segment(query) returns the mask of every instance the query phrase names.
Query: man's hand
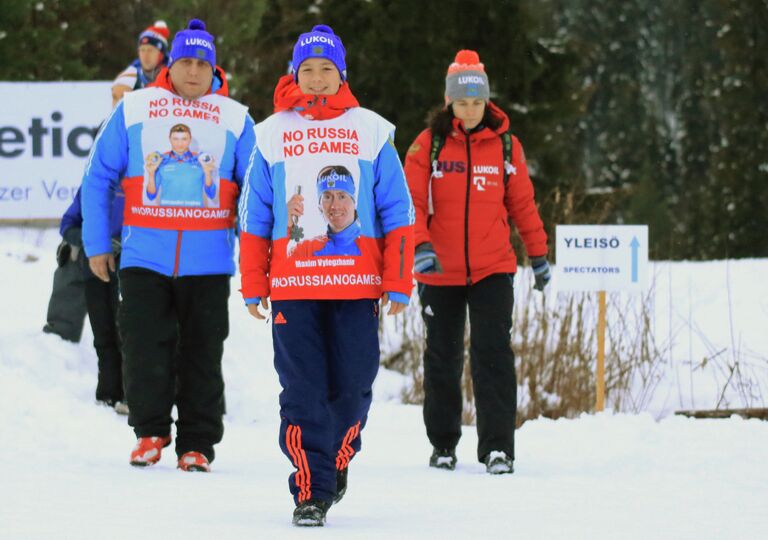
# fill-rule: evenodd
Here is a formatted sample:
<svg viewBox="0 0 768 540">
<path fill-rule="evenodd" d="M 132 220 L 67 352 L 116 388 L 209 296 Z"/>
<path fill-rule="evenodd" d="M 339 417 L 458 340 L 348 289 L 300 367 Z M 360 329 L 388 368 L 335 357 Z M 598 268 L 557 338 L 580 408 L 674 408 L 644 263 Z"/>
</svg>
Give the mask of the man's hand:
<svg viewBox="0 0 768 540">
<path fill-rule="evenodd" d="M 206 175 L 210 175 L 213 171 L 215 167 L 216 163 L 214 158 L 208 154 L 200 154 L 198 157 L 198 161 L 206 174 Z"/>
<path fill-rule="evenodd" d="M 287 203 L 287 211 L 289 219 L 294 226 L 298 222 L 298 218 L 302 216 L 304 212 L 304 199 L 302 195 L 298 194 L 294 194 Z"/>
<path fill-rule="evenodd" d="M 248 304 L 247 307 L 249 314 L 259 320 L 266 320 L 266 314 L 262 314 L 259 308 L 259 304 L 265 312 L 269 310 L 269 305 L 268 301 L 266 297 L 262 297 L 260 300 L 260 304 L 256 303 Z"/>
<path fill-rule="evenodd" d="M 106 253 L 104 254 L 96 255 L 89 258 L 89 266 L 93 274 L 104 282 L 109 282 L 110 280 L 109 273 L 115 271 L 115 259 L 113 253 Z"/>
<path fill-rule="evenodd" d="M 389 315 L 396 315 L 403 312 L 407 306 L 407 304 L 405 304 L 393 301 L 391 303 L 389 300 L 389 295 L 386 291 L 382 296 L 382 304 L 381 302 L 382 310 L 389 302 L 390 306 L 389 311 L 386 313 Z"/>
<path fill-rule="evenodd" d="M 152 152 L 145 157 L 144 165 L 147 172 L 153 175 L 159 167 L 162 160 L 162 156 L 157 152 Z"/>
<path fill-rule="evenodd" d="M 113 100 L 112 107 L 114 108 L 118 102 L 122 99 L 125 93 L 133 90 L 133 88 L 126 85 L 117 84 L 112 87 L 111 91 Z"/>
</svg>

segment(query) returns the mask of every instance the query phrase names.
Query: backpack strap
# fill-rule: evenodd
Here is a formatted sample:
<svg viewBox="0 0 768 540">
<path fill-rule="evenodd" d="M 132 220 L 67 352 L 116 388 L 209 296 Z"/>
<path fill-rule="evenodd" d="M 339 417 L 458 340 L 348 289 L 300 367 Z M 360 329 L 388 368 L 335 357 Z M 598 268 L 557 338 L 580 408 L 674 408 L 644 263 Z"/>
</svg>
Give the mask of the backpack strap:
<svg viewBox="0 0 768 540">
<path fill-rule="evenodd" d="M 500 135 L 502 142 L 504 170 L 504 175 L 503 180 L 505 189 L 508 183 L 510 174 L 516 174 L 516 169 L 513 164 L 513 146 L 511 136 L 509 132 L 505 132 Z"/>
<path fill-rule="evenodd" d="M 438 157 L 444 146 L 446 141 L 445 137 L 433 133 L 431 141 L 430 156 L 431 172 L 428 185 L 428 215 L 433 215 L 434 211 L 432 197 L 431 184 L 433 178 L 443 178 L 443 173 L 439 169 L 439 164 Z"/>
<path fill-rule="evenodd" d="M 438 168 L 438 158 L 441 151 L 445 144 L 445 138 L 433 133 L 431 141 L 430 158 L 430 163 L 432 168 L 432 172 L 431 176 L 433 177 L 442 178 L 442 172 Z"/>
</svg>

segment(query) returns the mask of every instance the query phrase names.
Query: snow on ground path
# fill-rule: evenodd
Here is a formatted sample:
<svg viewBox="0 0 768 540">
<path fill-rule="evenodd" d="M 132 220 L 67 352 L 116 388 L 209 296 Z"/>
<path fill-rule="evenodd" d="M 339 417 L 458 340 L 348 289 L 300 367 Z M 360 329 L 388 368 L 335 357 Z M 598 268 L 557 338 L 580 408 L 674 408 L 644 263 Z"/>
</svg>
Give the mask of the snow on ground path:
<svg viewBox="0 0 768 540">
<path fill-rule="evenodd" d="M 326 530 L 310 533 L 290 525 L 292 507 L 285 480 L 291 468 L 276 446 L 277 420 L 229 423 L 211 474 L 185 474 L 175 469 L 174 454 L 167 449 L 159 465 L 146 469 L 131 468 L 126 461 L 134 438 L 121 416 L 61 393 L 26 385 L 2 366 L 3 412 L 13 403 L 25 404 L 0 421 L 5 442 L 0 448 L 0 459 L 7 465 L 0 490 L 0 539 L 66 538 L 83 539 L 160 537 L 193 539 L 302 538 L 311 533 L 324 538 L 656 538 L 685 539 L 760 538 L 768 535 L 764 503 L 768 494 L 768 467 L 764 458 L 768 440 L 768 424 L 754 420 L 694 420 L 674 417 L 657 423 L 649 416 L 603 415 L 572 420 L 528 422 L 519 432 L 515 475 L 494 477 L 488 475 L 474 457 L 476 438 L 473 429 L 467 429 L 459 448 L 459 466 L 454 473 L 427 468 L 428 449 L 418 407 L 376 402 L 364 435 L 364 450 L 352 463 L 348 494 L 339 506 L 331 509 Z"/>
<path fill-rule="evenodd" d="M 475 459 L 476 431 L 468 427 L 458 449 L 459 465 L 455 472 L 432 470 L 426 465 L 430 451 L 418 407 L 402 405 L 386 398 L 397 395 L 398 377 L 385 371 L 380 374 L 368 426 L 363 433 L 363 452 L 352 462 L 347 495 L 339 506 L 331 508 L 326 529 L 309 531 L 291 526 L 292 505 L 286 484 L 291 467 L 278 448 L 277 383 L 271 363 L 270 328 L 249 319 L 235 292 L 230 302 L 231 328 L 224 359 L 228 412 L 225 434 L 210 474 L 186 474 L 176 470 L 172 448 L 166 449 L 160 465 L 138 470 L 126 464 L 135 439 L 124 418 L 93 404 L 96 360 L 88 329 L 78 346 L 41 332 L 50 286 L 56 235 L 49 232 L 22 232 L 17 240 L 0 237 L 0 437 L 0 539 L 237 539 L 250 538 L 449 539 L 458 538 L 583 539 L 768 539 L 765 503 L 768 498 L 768 423 L 752 420 L 695 420 L 673 416 L 656 423 L 650 415 L 602 415 L 555 421 L 542 419 L 525 424 L 518 433 L 515 475 L 491 477 Z"/>
</svg>

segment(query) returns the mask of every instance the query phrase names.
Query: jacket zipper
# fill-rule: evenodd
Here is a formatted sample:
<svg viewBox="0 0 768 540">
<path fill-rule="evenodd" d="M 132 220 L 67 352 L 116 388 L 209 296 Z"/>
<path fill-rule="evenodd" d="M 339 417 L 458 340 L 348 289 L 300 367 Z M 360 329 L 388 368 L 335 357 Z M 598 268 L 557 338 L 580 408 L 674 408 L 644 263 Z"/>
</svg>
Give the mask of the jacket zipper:
<svg viewBox="0 0 768 540">
<path fill-rule="evenodd" d="M 466 278 L 467 285 L 472 285 L 469 255 L 469 207 L 471 188 L 471 175 L 472 165 L 471 161 L 470 138 L 471 137 L 469 133 L 465 133 L 466 139 L 467 167 L 467 181 L 465 205 L 465 216 L 464 239 L 465 256 Z"/>
<path fill-rule="evenodd" d="M 180 250 L 182 235 L 182 230 L 178 230 L 177 241 L 175 254 L 175 258 L 173 274 L 174 278 L 178 277 L 179 264 L 180 254 Z"/>
</svg>

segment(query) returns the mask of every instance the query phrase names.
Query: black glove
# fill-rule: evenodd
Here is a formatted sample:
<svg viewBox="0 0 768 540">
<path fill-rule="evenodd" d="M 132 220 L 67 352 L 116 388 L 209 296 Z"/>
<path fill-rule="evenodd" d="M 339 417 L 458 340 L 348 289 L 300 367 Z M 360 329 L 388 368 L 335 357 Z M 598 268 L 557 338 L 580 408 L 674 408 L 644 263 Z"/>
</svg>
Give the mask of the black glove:
<svg viewBox="0 0 768 540">
<path fill-rule="evenodd" d="M 62 241 L 57 248 L 56 254 L 56 258 L 58 267 L 62 267 L 70 260 L 71 254 L 71 246 L 68 242 Z"/>
<path fill-rule="evenodd" d="M 76 226 L 72 226 L 65 231 L 63 235 L 64 240 L 72 246 L 81 247 L 82 245 L 82 231 L 81 227 Z"/>
<path fill-rule="evenodd" d="M 415 250 L 414 265 L 415 272 L 425 274 L 442 272 L 442 268 L 431 243 L 425 242 L 418 245 Z"/>
<path fill-rule="evenodd" d="M 541 291 L 542 292 L 551 279 L 551 269 L 546 257 L 542 256 L 542 257 L 531 257 L 531 263 L 535 279 L 534 289 Z"/>
<path fill-rule="evenodd" d="M 119 237 L 113 237 L 111 240 L 113 254 L 116 258 L 120 255 L 121 251 L 121 238 Z"/>
</svg>

